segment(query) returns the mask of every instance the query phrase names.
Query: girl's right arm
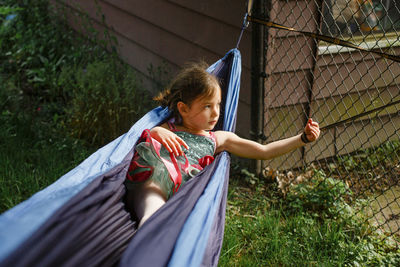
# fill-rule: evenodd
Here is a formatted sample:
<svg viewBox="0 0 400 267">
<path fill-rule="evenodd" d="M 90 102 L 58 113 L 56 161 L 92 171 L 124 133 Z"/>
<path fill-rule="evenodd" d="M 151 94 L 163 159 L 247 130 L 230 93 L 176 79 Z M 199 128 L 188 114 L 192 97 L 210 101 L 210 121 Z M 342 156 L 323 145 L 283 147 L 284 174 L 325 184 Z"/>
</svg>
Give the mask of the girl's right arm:
<svg viewBox="0 0 400 267">
<path fill-rule="evenodd" d="M 162 124 L 164 125 L 154 127 L 150 131 L 151 137 L 153 138 L 162 144 L 170 153 L 174 153 L 175 156 L 179 156 L 183 155 L 183 153 L 182 146 L 183 146 L 187 149 L 189 149 L 188 145 L 185 143 L 183 139 L 182 139 L 173 132 L 169 130 L 167 124 Z"/>
<path fill-rule="evenodd" d="M 218 153 L 224 150 L 241 157 L 247 158 L 267 160 L 280 156 L 300 147 L 305 145 L 301 138 L 301 134 L 288 138 L 277 141 L 264 145 L 251 140 L 241 138 L 232 132 L 218 131 L 215 134 L 218 146 L 216 152 Z M 315 141 L 319 136 L 320 132 L 318 123 L 311 120 L 310 118 L 304 130 L 306 137 L 309 141 Z"/>
<path fill-rule="evenodd" d="M 218 147 L 216 153 L 226 151 L 236 155 L 240 157 L 247 158 L 265 160 L 271 159 L 287 153 L 291 151 L 304 145 L 301 139 L 300 135 L 277 141 L 264 145 L 248 139 L 242 138 L 231 132 L 217 131 L 215 135 L 217 139 Z"/>
</svg>

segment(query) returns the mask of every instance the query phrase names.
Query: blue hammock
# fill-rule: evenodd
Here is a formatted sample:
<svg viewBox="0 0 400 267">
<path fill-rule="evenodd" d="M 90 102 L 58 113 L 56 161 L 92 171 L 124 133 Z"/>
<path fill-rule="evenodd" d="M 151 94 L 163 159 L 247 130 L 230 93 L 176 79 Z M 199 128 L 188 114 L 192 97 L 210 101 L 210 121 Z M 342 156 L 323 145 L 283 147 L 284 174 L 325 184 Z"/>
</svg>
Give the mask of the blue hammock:
<svg viewBox="0 0 400 267">
<path fill-rule="evenodd" d="M 171 115 L 167 108 L 158 107 L 148 113 L 141 119 L 125 134 L 100 149 L 54 183 L 0 216 L 0 266 L 114 266 L 118 264 L 122 266 L 217 266 L 222 244 L 230 158 L 226 152 L 220 153 L 211 165 L 206 168 L 197 176 L 182 186 L 178 192 L 137 231 L 135 222 L 124 208 L 124 200 L 125 189 L 123 184 L 135 146 L 143 130 L 151 128 L 165 121 Z M 220 60 L 209 67 L 208 71 L 221 78 L 224 103 L 222 107 L 223 116 L 216 128 L 234 132 L 240 85 L 241 63 L 240 51 L 232 49 Z"/>
</svg>

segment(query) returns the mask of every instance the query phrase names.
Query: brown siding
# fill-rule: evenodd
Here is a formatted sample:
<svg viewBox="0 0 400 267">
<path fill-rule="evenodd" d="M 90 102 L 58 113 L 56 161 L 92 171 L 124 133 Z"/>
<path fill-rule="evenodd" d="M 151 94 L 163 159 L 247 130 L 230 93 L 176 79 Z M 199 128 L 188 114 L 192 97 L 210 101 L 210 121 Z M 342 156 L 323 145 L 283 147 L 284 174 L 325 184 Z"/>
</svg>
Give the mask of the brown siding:
<svg viewBox="0 0 400 267">
<path fill-rule="evenodd" d="M 353 92 L 361 92 L 371 88 L 384 88 L 392 85 L 396 85 L 400 83 L 400 65 L 397 63 L 392 65 L 388 69 L 388 64 L 386 60 L 378 57 L 373 57 L 364 53 L 356 52 L 350 53 L 340 53 L 334 54 L 334 60 L 332 63 L 332 54 L 319 56 L 317 65 L 318 67 L 318 73 L 315 73 L 316 78 L 314 86 L 318 93 L 314 96 L 317 98 L 325 98 L 338 95 L 347 94 Z M 353 54 L 359 56 L 360 59 L 353 57 Z"/>
<path fill-rule="evenodd" d="M 220 58 L 231 49 L 235 47 L 240 31 L 247 2 L 238 0 L 234 1 L 222 0 L 218 1 L 150 0 L 143 1 L 133 0 L 98 0 L 99 6 L 96 6 L 94 0 L 79 1 L 75 0 L 57 0 L 76 10 L 80 9 L 91 17 L 96 27 L 102 32 L 104 26 L 101 22 L 101 18 L 97 15 L 99 8 L 104 15 L 106 23 L 118 40 L 120 57 L 142 74 L 145 80 L 150 79 L 148 71 L 149 66 L 166 66 L 172 77 L 184 63 L 195 60 L 204 60 L 211 64 Z M 243 67 L 242 81 L 237 128 L 240 135 L 248 136 L 249 131 L 250 99 L 250 60 L 251 34 L 250 29 L 245 32 L 240 47 L 242 55 Z M 77 24 L 71 19 L 71 24 L 78 28 Z M 145 85 L 149 87 L 149 82 L 145 81 Z"/>
<path fill-rule="evenodd" d="M 312 116 L 321 122 L 321 127 L 353 117 L 366 111 L 381 107 L 393 101 L 400 99 L 400 74 L 400 66 L 378 57 L 362 52 L 355 51 L 318 56 L 313 92 L 316 92 L 314 100 L 311 106 Z M 359 149 L 364 149 L 378 145 L 384 141 L 399 139 L 396 133 L 399 123 L 399 115 L 400 103 L 379 111 L 356 119 L 352 122 L 338 126 L 336 130 L 330 130 L 323 135 L 330 134 L 334 150 L 317 155 L 322 147 L 315 147 L 312 153 L 307 154 L 307 161 L 338 155 L 347 154 Z"/>
<path fill-rule="evenodd" d="M 266 69 L 267 77 L 265 84 L 265 127 L 264 131 L 267 137 L 267 141 L 271 141 L 294 135 L 301 132 L 307 116 L 304 103 L 308 103 L 309 93 L 312 88 L 311 80 L 313 68 L 315 64 L 314 58 L 316 53 L 316 44 L 314 40 L 295 33 L 273 29 L 269 29 L 268 38 L 267 63 Z M 314 18 L 316 7 L 314 1 L 288 1 L 272 0 L 271 21 L 301 30 L 315 32 L 318 24 Z M 297 150 L 287 155 L 267 162 L 267 164 L 275 168 L 283 169 L 299 165 L 301 164 L 302 156 L 302 150 Z"/>
</svg>

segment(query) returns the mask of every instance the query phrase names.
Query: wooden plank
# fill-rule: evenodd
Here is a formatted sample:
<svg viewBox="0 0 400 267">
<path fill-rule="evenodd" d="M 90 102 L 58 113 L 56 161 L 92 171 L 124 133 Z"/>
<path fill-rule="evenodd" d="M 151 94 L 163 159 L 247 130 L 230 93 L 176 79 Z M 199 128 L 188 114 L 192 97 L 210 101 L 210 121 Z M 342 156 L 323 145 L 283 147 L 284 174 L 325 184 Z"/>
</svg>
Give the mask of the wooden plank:
<svg viewBox="0 0 400 267">
<path fill-rule="evenodd" d="M 266 118 L 264 130 L 264 133 L 267 137 L 267 141 L 269 142 L 292 136 L 302 132 L 305 122 L 301 119 L 304 115 L 304 106 L 300 104 L 296 104 L 298 105 L 284 106 L 277 108 L 269 108 L 265 110 Z"/>
<path fill-rule="evenodd" d="M 317 141 L 310 144 L 308 144 L 304 147 L 305 153 L 305 161 L 306 163 L 310 163 L 317 160 L 322 160 L 328 158 L 329 158 L 335 155 L 335 143 L 336 129 L 330 129 L 321 133 L 320 137 Z"/>
<path fill-rule="evenodd" d="M 302 119 L 304 111 L 304 106 L 299 104 L 296 105 L 294 105 L 276 108 L 267 108 L 265 114 L 265 120 L 264 133 L 267 138 L 266 144 L 267 143 L 293 136 L 302 132 L 304 127 L 304 123 Z M 302 158 L 302 153 L 301 149 L 298 149 L 286 154 L 271 160 L 265 161 L 265 166 L 268 166 L 278 170 L 285 170 L 303 165 Z"/>
<path fill-rule="evenodd" d="M 184 62 L 201 59 L 205 60 L 210 63 L 214 62 L 228 51 L 221 48 L 221 54 L 213 52 L 211 48 L 206 48 L 192 41 L 190 41 L 167 29 L 167 30 L 157 25 L 116 6 L 116 4 L 132 4 L 131 8 L 139 6 L 144 8 L 139 10 L 135 9 L 136 12 L 152 12 L 152 18 L 157 19 L 161 23 L 163 18 L 169 26 L 173 24 L 169 23 L 170 18 L 160 14 L 163 10 L 158 10 L 158 14 L 154 15 L 153 8 L 157 5 L 161 8 L 159 1 L 150 1 L 143 3 L 136 1 L 127 3 L 126 1 L 100 1 L 100 9 L 105 15 L 107 25 L 112 29 L 111 34 L 116 36 L 119 44 L 119 54 L 123 60 L 134 67 L 137 71 L 141 73 L 146 87 L 151 87 L 150 77 L 148 71 L 150 64 L 154 66 L 167 66 L 169 72 L 173 75 Z M 70 0 L 65 3 L 71 6 L 79 5 L 81 9 L 88 13 L 93 19 L 93 25 L 100 33 L 105 30 L 104 26 L 100 23 L 101 20 L 96 13 L 99 8 L 94 5 L 94 1 L 84 1 Z M 249 110 L 250 94 L 249 88 L 250 84 L 250 69 L 243 65 L 243 75 L 241 95 L 240 106 L 241 110 Z M 248 117 L 244 119 L 238 119 L 238 132 L 242 132 L 246 136 L 248 136 L 249 123 Z M 202 37 L 198 32 L 203 30 L 196 31 L 187 26 L 190 21 L 186 23 L 179 22 L 178 29 L 184 28 L 192 33 L 196 33 L 198 38 Z M 220 43 L 218 39 L 228 40 L 222 36 L 213 36 L 213 43 Z M 187 10 L 180 8 L 175 9 L 188 13 Z M 208 29 L 208 33 L 211 37 L 214 33 Z M 242 114 L 249 114 L 249 112 L 243 111 Z M 77 22 L 75 28 L 80 29 Z M 205 25 L 213 27 L 210 23 Z M 180 15 L 184 17 L 187 18 L 187 15 Z M 223 24 L 214 21 L 213 23 Z M 251 54 L 249 49 L 247 54 Z M 184 34 L 183 31 L 178 34 Z"/>
<path fill-rule="evenodd" d="M 318 99 L 338 95 L 342 95 L 351 92 L 360 92 L 370 88 L 374 88 L 385 87 L 400 84 L 400 64 L 392 64 L 388 65 L 385 60 L 381 60 L 376 62 L 372 61 L 352 62 L 350 60 L 343 64 L 335 64 L 335 62 L 327 66 L 320 66 L 320 60 L 318 60 L 318 66 L 313 74 L 315 75 L 314 92 L 318 92 L 314 97 Z"/>
<path fill-rule="evenodd" d="M 133 42 L 117 32 L 110 31 L 111 34 L 116 37 L 118 44 L 118 51 L 121 58 L 124 61 L 135 68 L 139 72 L 145 76 L 149 76 L 148 70 L 150 63 L 155 66 L 159 66 L 167 64 L 167 66 L 170 72 L 173 73 L 179 68 L 179 65 L 172 61 L 168 61 L 166 58 L 162 57 L 146 47 L 134 42 Z M 69 13 L 69 24 L 76 30 L 84 34 L 83 30 L 81 26 L 80 17 L 74 17 L 74 13 Z M 92 27 L 100 33 L 104 32 L 106 28 L 96 20 L 92 20 Z M 99 36 L 100 39 L 105 39 L 101 33 Z"/>
<path fill-rule="evenodd" d="M 192 60 L 203 58 L 213 61 L 217 60 L 220 56 L 207 49 L 203 48 L 167 32 L 138 18 L 134 17 L 111 6 L 103 5 L 101 8 L 106 18 L 107 25 L 115 32 L 133 42 L 162 57 L 167 61 L 178 66 L 182 65 L 186 62 Z M 85 6 L 81 6 L 97 22 L 100 20 L 96 17 L 96 10 L 94 4 L 85 2 Z"/>
<path fill-rule="evenodd" d="M 242 16 L 238 17 L 238 26 L 234 26 L 227 24 L 220 20 L 215 19 L 176 5 L 170 1 L 153 0 L 141 1 L 105 0 L 103 1 L 122 10 L 138 20 L 149 23 L 158 28 L 162 31 L 167 32 L 195 45 L 201 47 L 205 50 L 209 50 L 216 54 L 217 59 L 222 57 L 227 51 L 235 46 L 240 32 L 240 28 L 242 21 Z M 251 44 L 251 33 L 246 31 L 242 39 L 241 46 L 242 50 L 250 52 Z M 250 68 L 250 55 L 247 57 L 243 57 L 243 64 Z M 154 36 L 153 32 L 149 32 L 150 38 Z M 129 28 L 139 27 L 136 25 Z"/>
<path fill-rule="evenodd" d="M 268 43 L 267 58 L 268 66 L 266 70 L 267 73 L 293 71 L 300 69 L 310 69 L 313 64 L 312 56 L 314 53 L 313 49 L 315 40 L 298 33 L 283 30 L 279 30 L 272 28 L 268 28 Z M 313 13 L 316 8 L 314 1 L 284 1 L 274 0 L 272 3 L 272 7 L 270 16 L 270 20 L 283 25 L 306 31 L 317 32 L 317 23 L 314 19 Z"/>
<path fill-rule="evenodd" d="M 299 103 L 308 103 L 307 92 L 310 86 L 309 82 L 307 78 L 307 73 L 302 70 L 298 70 L 294 72 L 289 72 L 279 73 L 268 76 L 267 82 L 268 87 L 265 88 L 265 104 L 267 108 L 283 106 L 292 105 Z"/>
<path fill-rule="evenodd" d="M 308 97 L 309 93 L 312 89 L 311 76 L 315 64 L 316 46 L 315 40 L 295 33 L 269 29 L 266 72 L 267 76 L 265 95 L 266 98 L 267 108 L 273 108 L 284 105 L 282 110 L 296 108 L 299 106 L 303 107 L 301 112 L 290 113 L 292 125 L 299 123 L 303 125 L 308 114 L 304 113 L 308 110 L 299 103 L 307 104 L 309 101 Z M 313 15 L 316 11 L 317 7 L 313 1 L 282 1 L 272 0 L 271 20 L 284 25 L 290 23 L 292 27 L 296 26 L 300 29 L 307 31 L 315 32 L 317 28 L 318 22 L 313 19 Z M 274 116 L 266 112 L 265 116 L 267 117 L 269 122 L 274 121 Z M 285 120 L 282 128 L 290 127 Z"/>
<path fill-rule="evenodd" d="M 267 143 L 293 136 L 302 132 L 305 124 L 302 118 L 304 117 L 304 105 L 298 104 L 293 105 L 277 107 L 266 105 L 265 118 L 265 122 L 264 133 L 267 138 Z M 278 170 L 285 170 L 297 167 L 302 166 L 303 162 L 302 157 L 302 149 L 297 149 L 285 155 L 271 160 L 265 161 L 265 166 L 268 166 Z"/>
<path fill-rule="evenodd" d="M 319 51 L 319 58 L 318 65 L 323 66 L 335 64 L 343 64 L 350 61 L 358 63 L 365 61 L 371 61 L 371 60 L 375 62 L 382 61 L 390 68 L 394 67 L 399 64 L 391 60 L 386 59 L 380 56 L 373 53 L 359 50 L 349 49 L 345 47 L 332 45 L 328 46 L 322 42 L 320 42 Z M 384 51 L 388 50 L 388 54 L 399 55 L 400 51 L 400 46 L 385 46 L 381 48 L 374 49 L 378 51 L 381 49 Z M 328 52 L 330 47 L 333 46 L 337 47 L 338 51 L 336 52 Z M 376 43 L 385 36 L 375 37 L 377 38 Z M 393 41 L 393 37 L 389 37 L 387 42 Z M 356 45 L 358 44 L 354 42 Z"/>
<path fill-rule="evenodd" d="M 298 30 L 312 32 L 317 32 L 317 27 L 318 23 L 315 19 L 314 11 L 317 8 L 314 1 L 310 1 L 302 0 L 300 1 L 272 1 L 276 3 L 271 11 L 271 21 L 288 27 L 292 27 Z M 276 37 L 281 37 L 298 35 L 298 33 L 285 31 L 286 30 L 277 30 Z"/>
<path fill-rule="evenodd" d="M 268 61 L 272 60 L 273 64 L 268 64 L 268 68 L 266 70 L 267 74 L 275 73 L 291 71 L 297 71 L 300 69 L 310 69 L 313 64 L 313 53 L 314 40 L 301 35 L 295 35 L 297 36 L 276 37 L 271 41 L 269 42 L 267 51 L 268 55 Z"/>
<path fill-rule="evenodd" d="M 311 107 L 312 116 L 320 122 L 321 127 L 327 126 L 327 125 L 353 117 L 366 111 L 375 109 L 400 99 L 400 91 L 397 85 L 385 88 L 381 88 L 377 90 L 372 89 L 366 90 L 360 93 L 356 92 L 340 96 L 334 96 L 327 98 L 314 100 Z M 400 104 L 397 104 L 371 114 L 358 118 L 358 121 L 377 116 L 383 116 L 387 114 L 394 114 L 400 110 Z"/>
<path fill-rule="evenodd" d="M 246 12 L 247 5 L 247 1 L 239 0 L 219 0 L 207 1 L 177 0 L 169 0 L 169 2 L 175 3 L 175 4 L 200 14 L 206 17 L 211 17 L 215 19 L 220 20 L 227 24 L 229 24 L 238 28 L 242 26 L 243 17 Z"/>
<path fill-rule="evenodd" d="M 375 120 L 364 120 L 344 125 L 338 128 L 336 140 L 337 140 L 337 155 L 342 155 L 351 153 L 356 150 L 374 147 L 384 142 L 392 140 L 400 140 L 400 111 L 395 115 L 385 116 Z"/>
<path fill-rule="evenodd" d="M 340 125 L 334 129 L 330 129 L 321 133 L 321 138 L 316 142 L 305 147 L 305 161 L 310 162 L 334 156 L 337 148 L 338 155 L 347 154 L 359 149 L 376 146 L 383 142 L 390 140 L 399 140 L 400 114 L 400 103 L 387 109 L 380 113 L 378 118 L 373 114 L 359 119 L 351 123 Z M 300 132 L 304 126 L 304 121 L 297 119 L 302 117 L 304 107 L 300 105 L 281 107 L 273 109 L 269 109 L 266 113 L 269 118 L 264 131 L 268 138 L 268 142 L 295 135 Z M 301 160 L 295 156 L 292 157 L 288 156 L 268 162 L 269 166 L 282 169 L 301 166 Z M 331 114 L 327 112 L 328 117 L 321 120 L 320 109 L 311 116 L 323 126 L 327 124 L 326 122 Z M 388 101 L 394 92 L 387 90 L 385 97 L 381 96 L 384 101 Z M 288 159 L 292 162 L 289 164 L 285 163 Z M 399 91 L 396 98 L 400 99 Z M 380 104 L 375 102 L 373 103 L 379 106 Z"/>
<path fill-rule="evenodd" d="M 341 126 L 336 129 L 330 129 L 322 133 L 318 141 L 314 143 L 305 146 L 305 161 L 309 163 L 317 160 L 321 160 L 332 157 L 337 156 L 350 154 L 357 150 L 375 147 L 385 142 L 389 141 L 400 140 L 400 114 L 398 111 L 397 115 L 383 116 L 376 120 L 363 120 Z M 267 162 L 268 165 L 276 169 L 284 170 L 301 166 L 301 159 L 296 150 L 293 155 L 284 156 Z M 334 149 L 336 145 L 337 150 Z"/>
<path fill-rule="evenodd" d="M 214 61 L 224 55 L 227 51 L 235 46 L 240 31 L 231 26 L 222 23 L 211 18 L 205 18 L 189 14 L 188 10 L 180 8 L 162 1 L 153 0 L 144 2 L 140 1 L 100 1 L 99 4 L 101 11 L 105 16 L 107 25 L 115 31 L 129 39 L 136 42 L 162 56 L 168 56 L 175 55 L 180 56 L 185 59 L 173 63 L 180 65 L 184 62 L 202 57 L 208 61 Z M 96 14 L 98 8 L 93 1 L 88 1 L 68 0 L 67 4 L 71 6 L 79 6 L 93 18 L 99 22 L 100 18 Z M 243 37 L 241 44 L 243 50 L 242 57 L 244 65 L 250 67 L 250 52 L 251 36 L 246 32 Z M 186 48 L 181 49 L 180 44 L 181 42 Z M 176 54 L 176 49 L 181 50 Z"/>
</svg>

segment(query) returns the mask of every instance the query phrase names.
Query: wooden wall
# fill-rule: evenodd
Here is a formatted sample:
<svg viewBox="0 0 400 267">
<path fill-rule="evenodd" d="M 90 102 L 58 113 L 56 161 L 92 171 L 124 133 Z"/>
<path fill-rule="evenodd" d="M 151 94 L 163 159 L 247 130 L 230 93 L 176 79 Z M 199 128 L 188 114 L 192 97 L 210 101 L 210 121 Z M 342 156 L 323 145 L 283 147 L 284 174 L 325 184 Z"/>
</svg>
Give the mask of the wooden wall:
<svg viewBox="0 0 400 267">
<path fill-rule="evenodd" d="M 268 142 L 295 135 L 301 132 L 308 116 L 306 108 L 312 88 L 312 75 L 315 62 L 315 55 L 317 51 L 317 43 L 312 39 L 299 34 L 270 28 L 268 32 L 268 43 L 266 72 L 267 76 L 265 83 L 265 125 L 264 132 L 267 137 Z M 313 1 L 288 1 L 272 0 L 272 7 L 270 15 L 271 21 L 284 25 L 294 27 L 300 30 L 316 32 L 318 23 L 314 16 L 317 7 Z M 300 165 L 303 151 L 299 149 L 291 153 L 267 162 L 267 164 L 275 168 L 284 169 Z"/>
<path fill-rule="evenodd" d="M 75 11 L 80 11 L 89 15 L 95 26 L 102 32 L 105 26 L 99 13 L 104 15 L 106 25 L 117 39 L 119 46 L 119 53 L 122 59 L 129 64 L 142 75 L 145 86 L 151 90 L 152 86 L 146 79 L 151 79 L 153 75 L 149 74 L 149 67 L 163 66 L 171 77 L 187 62 L 195 60 L 204 60 L 210 64 L 224 56 L 226 52 L 235 47 L 238 39 L 246 9 L 247 0 L 210 0 L 200 1 L 178 0 L 148 0 L 144 1 L 134 0 L 98 0 L 96 5 L 95 0 L 53 0 L 53 2 L 60 3 Z M 237 128 L 238 133 L 243 136 L 249 136 L 250 123 L 250 75 L 251 29 L 248 29 L 244 34 L 239 48 L 242 54 L 243 68 Z M 70 24 L 78 30 L 82 30 L 79 20 L 73 17 L 71 12 Z"/>
<path fill-rule="evenodd" d="M 311 106 L 312 116 L 321 121 L 323 126 L 347 119 L 369 110 L 383 106 L 389 103 L 400 99 L 400 64 L 366 53 L 354 51 L 350 53 L 345 50 L 338 53 L 319 55 L 315 72 L 315 80 L 313 84 L 314 97 Z M 358 118 L 352 122 L 341 125 L 335 129 L 330 129 L 324 133 L 324 142 L 314 147 L 314 151 L 317 155 L 307 155 L 308 160 L 315 158 L 320 159 L 335 155 L 341 155 L 350 153 L 361 148 L 373 147 L 390 140 L 399 140 L 400 118 L 400 105 L 394 105 L 377 112 Z M 400 49 L 396 48 L 398 54 Z"/>
</svg>

